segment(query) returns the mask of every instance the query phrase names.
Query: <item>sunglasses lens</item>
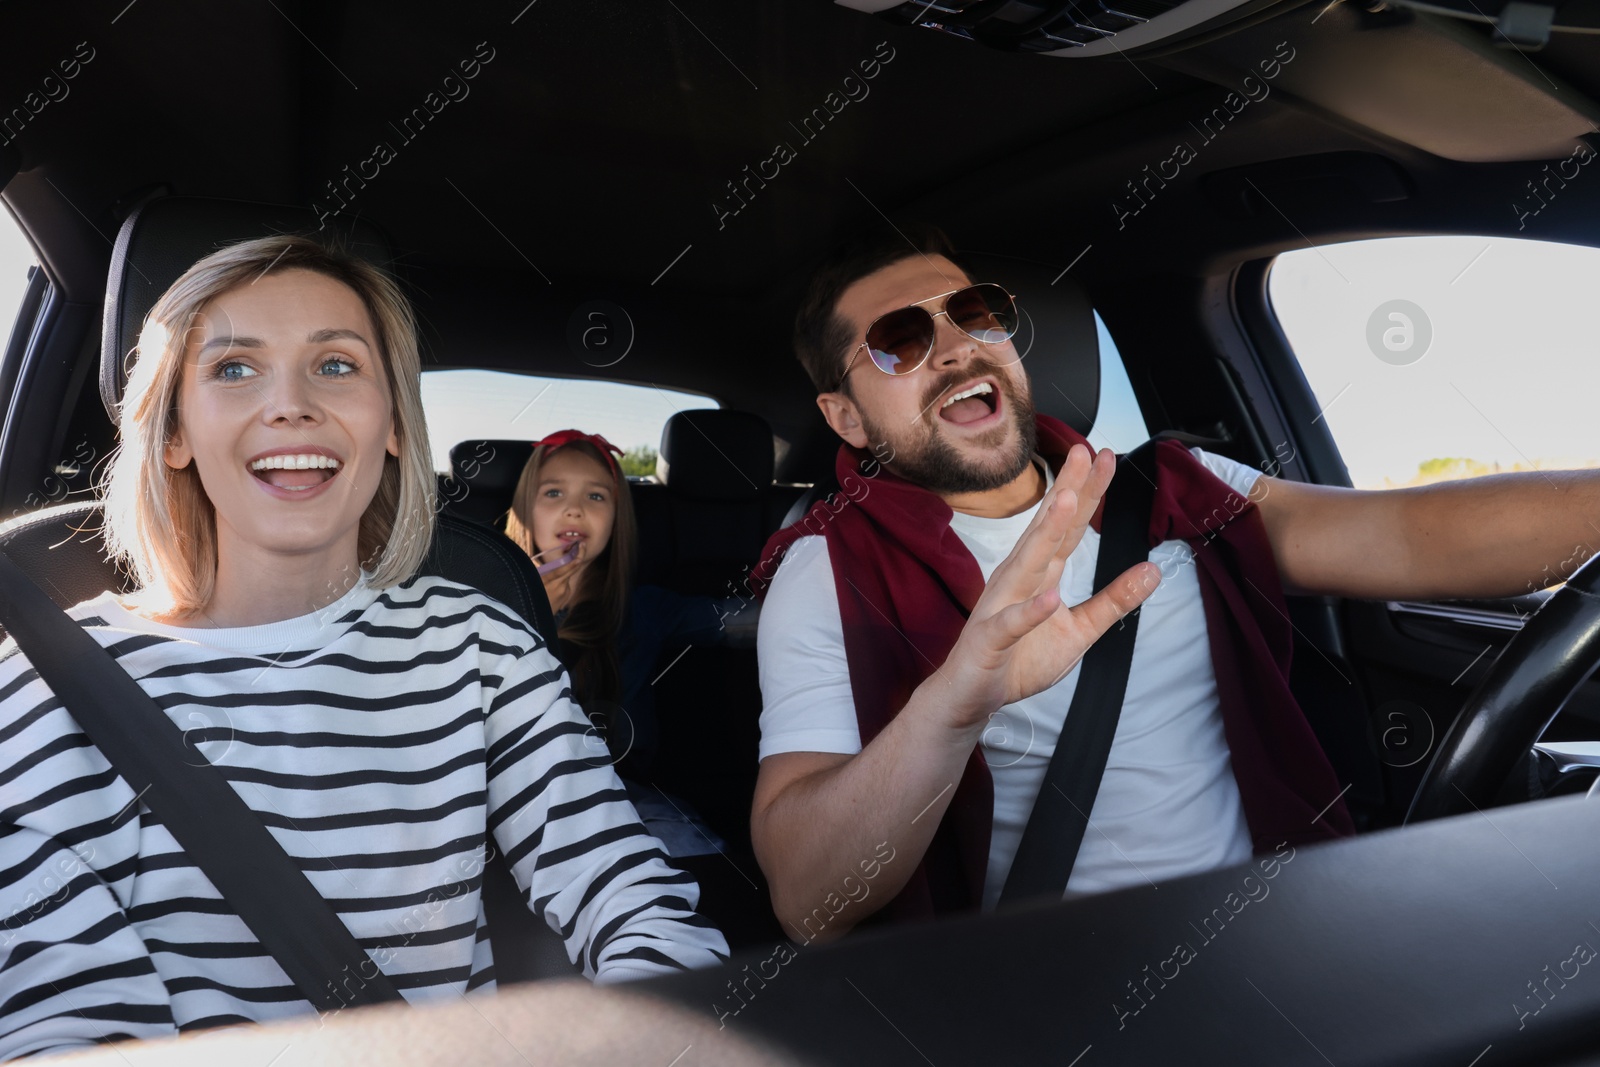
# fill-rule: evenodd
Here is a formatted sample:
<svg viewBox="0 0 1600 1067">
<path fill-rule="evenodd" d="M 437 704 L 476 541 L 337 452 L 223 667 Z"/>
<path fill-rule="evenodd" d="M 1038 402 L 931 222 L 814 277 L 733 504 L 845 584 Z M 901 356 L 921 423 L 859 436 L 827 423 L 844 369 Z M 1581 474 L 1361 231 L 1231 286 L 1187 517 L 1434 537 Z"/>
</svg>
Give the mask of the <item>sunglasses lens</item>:
<svg viewBox="0 0 1600 1067">
<path fill-rule="evenodd" d="M 872 360 L 881 370 L 892 375 L 909 373 L 917 368 L 929 352 L 933 341 L 934 328 L 932 316 L 920 307 L 907 307 L 886 314 L 878 318 L 867 331 L 866 339 Z"/>
<path fill-rule="evenodd" d="M 1016 307 L 1009 293 L 997 284 L 981 283 L 951 294 L 946 304 L 946 312 L 952 321 L 971 336 L 982 342 L 994 344 L 1008 340 L 1015 334 L 1018 323 Z"/>
</svg>

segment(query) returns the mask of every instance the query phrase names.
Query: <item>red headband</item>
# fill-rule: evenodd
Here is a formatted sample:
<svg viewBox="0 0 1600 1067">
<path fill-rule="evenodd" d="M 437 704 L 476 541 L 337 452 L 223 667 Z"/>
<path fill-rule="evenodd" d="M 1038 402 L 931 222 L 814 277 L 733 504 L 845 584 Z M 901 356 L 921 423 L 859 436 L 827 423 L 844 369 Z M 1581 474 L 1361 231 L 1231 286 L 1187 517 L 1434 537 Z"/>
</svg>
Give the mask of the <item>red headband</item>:
<svg viewBox="0 0 1600 1067">
<path fill-rule="evenodd" d="M 591 434 L 575 429 L 565 429 L 551 434 L 540 440 L 533 443 L 535 449 L 546 448 L 553 450 L 578 442 L 588 443 L 598 451 L 608 464 L 615 480 L 621 481 L 622 476 L 617 463 L 610 453 L 614 453 L 619 457 L 625 454 L 623 450 L 612 444 L 599 434 Z"/>
</svg>

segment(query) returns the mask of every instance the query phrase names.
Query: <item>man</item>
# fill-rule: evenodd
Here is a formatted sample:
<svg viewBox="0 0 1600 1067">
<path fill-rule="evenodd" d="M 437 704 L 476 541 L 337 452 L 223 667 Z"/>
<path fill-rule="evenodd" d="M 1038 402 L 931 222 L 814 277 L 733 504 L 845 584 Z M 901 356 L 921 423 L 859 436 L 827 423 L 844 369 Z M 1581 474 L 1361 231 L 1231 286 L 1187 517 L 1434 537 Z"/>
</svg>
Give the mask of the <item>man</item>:
<svg viewBox="0 0 1600 1067">
<path fill-rule="evenodd" d="M 1028 375 L 1009 339 L 1016 322 L 1008 295 L 964 274 L 938 230 L 919 230 L 907 241 L 866 241 L 841 252 L 815 275 L 796 320 L 796 346 L 829 425 L 841 436 L 841 497 L 775 537 L 757 576 L 771 579 L 758 644 L 765 710 L 751 833 L 780 920 L 803 940 L 835 937 L 886 907 L 885 919 L 914 918 L 996 906 L 1075 690 L 1080 656 L 1124 614 L 1142 605 L 1129 680 L 1109 759 L 1066 892 L 1070 895 L 1136 885 L 1242 861 L 1287 841 L 1310 841 L 1352 833 L 1338 782 L 1287 688 L 1290 636 L 1283 591 L 1367 598 L 1422 599 L 1515 595 L 1594 532 L 1600 488 L 1591 474 L 1514 475 L 1415 489 L 1367 492 L 1297 483 L 1169 442 L 1159 446 L 1149 558 L 1090 596 L 1099 543 L 1097 510 L 1116 461 L 1108 451 L 1094 457 L 1070 427 L 1032 413 Z"/>
</svg>

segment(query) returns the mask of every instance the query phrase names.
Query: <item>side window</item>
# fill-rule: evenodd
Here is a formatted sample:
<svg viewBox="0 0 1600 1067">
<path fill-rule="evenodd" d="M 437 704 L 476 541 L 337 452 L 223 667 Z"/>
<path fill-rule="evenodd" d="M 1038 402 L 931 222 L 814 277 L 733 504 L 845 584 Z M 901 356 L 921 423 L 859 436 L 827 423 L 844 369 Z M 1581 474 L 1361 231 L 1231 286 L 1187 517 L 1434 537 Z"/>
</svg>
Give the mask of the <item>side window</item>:
<svg viewBox="0 0 1600 1067">
<path fill-rule="evenodd" d="M 1600 466 L 1600 425 L 1591 408 L 1600 390 L 1600 351 L 1592 327 L 1594 284 L 1600 277 L 1600 248 L 1503 238 L 1453 236 L 1373 239 L 1288 252 L 1278 256 L 1269 275 L 1268 296 L 1357 488 L 1409 486 L 1499 472 Z"/>
<path fill-rule="evenodd" d="M 560 429 L 575 428 L 602 435 L 627 453 L 621 464 L 625 474 L 636 477 L 653 477 L 658 443 L 666 421 L 677 411 L 720 407 L 716 401 L 706 396 L 651 386 L 592 379 L 541 377 L 488 370 L 433 370 L 422 373 L 421 390 L 435 469 L 442 474 L 450 471 L 449 450 L 460 441 L 489 439 L 536 440 Z"/>
<path fill-rule="evenodd" d="M 1123 360 L 1100 315 L 1096 311 L 1095 316 L 1100 352 L 1101 390 L 1095 422 L 1087 438 L 1095 449 L 1109 448 L 1121 454 L 1130 451 L 1149 439 L 1150 433 L 1136 400 Z"/>
<path fill-rule="evenodd" d="M 8 211 L 0 207 L 0 347 L 9 336 L 27 286 L 29 269 L 36 264 L 36 257 L 20 228 Z"/>
</svg>

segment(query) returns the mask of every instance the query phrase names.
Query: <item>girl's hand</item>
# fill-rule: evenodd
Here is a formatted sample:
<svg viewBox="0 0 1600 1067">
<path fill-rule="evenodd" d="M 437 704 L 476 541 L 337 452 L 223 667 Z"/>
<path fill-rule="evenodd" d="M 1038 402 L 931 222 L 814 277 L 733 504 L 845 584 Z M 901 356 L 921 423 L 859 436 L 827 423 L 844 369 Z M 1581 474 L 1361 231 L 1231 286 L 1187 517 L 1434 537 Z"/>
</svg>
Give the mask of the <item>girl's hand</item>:
<svg viewBox="0 0 1600 1067">
<path fill-rule="evenodd" d="M 570 601 L 576 588 L 576 580 L 582 571 L 578 548 L 580 541 L 571 545 L 562 545 L 535 553 L 531 557 L 536 565 L 551 611 L 557 613 L 570 606 Z M 565 553 L 547 563 L 538 563 L 540 558 L 554 552 Z"/>
<path fill-rule="evenodd" d="M 582 541 L 573 541 L 570 545 L 559 546 L 536 553 L 531 557 L 535 562 L 538 573 L 542 576 L 553 574 L 577 561 Z M 562 551 L 562 555 L 544 563 L 538 563 L 539 556 L 545 556 L 556 551 Z"/>
<path fill-rule="evenodd" d="M 1159 568 L 1148 562 L 1137 564 L 1089 599 L 1071 608 L 1061 603 L 1059 587 L 1066 560 L 1079 543 L 1114 473 L 1115 455 L 1106 449 L 1092 458 L 1087 447 L 1074 446 L 1032 521 L 1008 557 L 995 569 L 944 665 L 923 684 L 944 687 L 929 693 L 943 693 L 937 703 L 947 710 L 950 725 L 963 731 L 982 725 L 996 709 L 1042 691 L 1063 679 L 1099 637 L 1152 594 L 1160 580 Z"/>
</svg>

